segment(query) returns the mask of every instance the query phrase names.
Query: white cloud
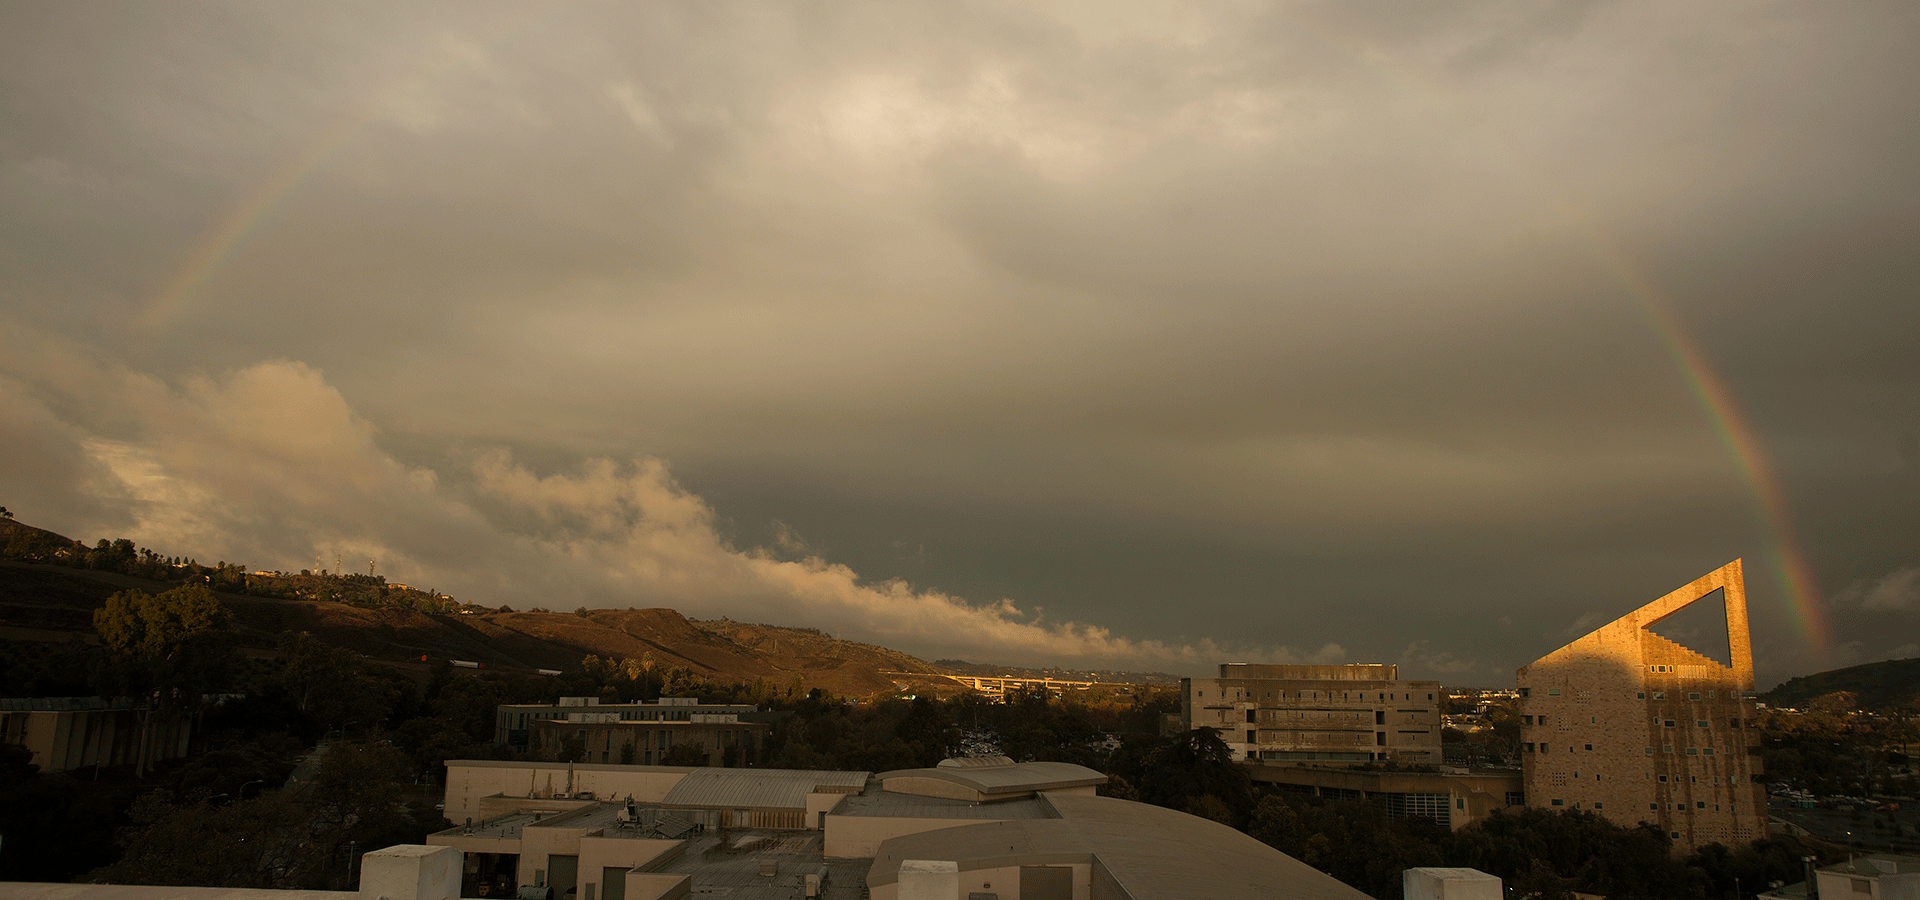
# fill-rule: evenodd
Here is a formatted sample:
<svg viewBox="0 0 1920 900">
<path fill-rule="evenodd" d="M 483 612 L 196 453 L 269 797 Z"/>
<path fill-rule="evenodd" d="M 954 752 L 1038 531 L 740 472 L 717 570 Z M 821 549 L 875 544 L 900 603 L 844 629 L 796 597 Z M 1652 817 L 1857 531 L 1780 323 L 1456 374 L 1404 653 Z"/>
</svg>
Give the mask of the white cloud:
<svg viewBox="0 0 1920 900">
<path fill-rule="evenodd" d="M 1092 623 L 1048 621 L 1038 608 L 1027 614 L 1010 599 L 982 604 L 898 580 L 872 582 L 818 555 L 790 527 L 779 526 L 773 548 L 736 548 L 720 533 L 713 508 L 677 483 L 663 459 L 589 459 L 564 472 L 538 473 L 503 449 L 480 453 L 460 469 L 443 472 L 404 465 L 378 446 L 376 431 L 317 370 L 297 361 L 267 361 L 216 378 L 195 377 L 176 387 L 136 372 L 75 382 L 118 386 L 109 396 L 84 397 L 86 404 L 132 420 L 124 437 L 86 436 L 81 443 L 89 463 L 111 476 L 73 487 L 105 507 L 129 509 L 133 524 L 112 533 L 165 552 L 239 561 L 267 568 L 341 567 L 358 572 L 365 560 L 396 580 L 434 587 L 473 602 L 575 606 L 667 606 L 692 614 L 827 627 L 851 637 L 920 652 L 940 651 L 1013 661 L 1080 660 L 1193 669 L 1229 657 L 1272 662 L 1332 663 L 1345 659 L 1346 649 L 1332 642 L 1311 650 L 1133 639 Z M 82 522 L 83 535 L 112 529 L 112 522 Z"/>
</svg>

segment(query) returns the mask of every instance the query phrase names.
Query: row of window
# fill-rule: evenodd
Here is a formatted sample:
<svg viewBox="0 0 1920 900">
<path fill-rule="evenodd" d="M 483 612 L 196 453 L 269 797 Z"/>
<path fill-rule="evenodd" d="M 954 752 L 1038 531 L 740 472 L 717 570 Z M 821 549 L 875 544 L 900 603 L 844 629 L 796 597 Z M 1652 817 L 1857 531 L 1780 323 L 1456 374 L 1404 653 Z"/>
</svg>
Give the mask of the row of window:
<svg viewBox="0 0 1920 900">
<path fill-rule="evenodd" d="M 1374 698 L 1369 698 L 1366 692 L 1340 692 L 1339 700 L 1367 700 L 1372 699 L 1384 701 L 1399 700 L 1415 700 L 1414 694 L 1409 693 L 1397 695 L 1385 692 L 1377 692 Z M 1336 699 L 1331 691 L 1326 692 L 1312 691 L 1296 691 L 1291 699 Z M 1235 700 L 1251 700 L 1260 699 L 1259 692 L 1235 689 L 1232 693 Z M 1286 691 L 1267 691 L 1264 699 L 1288 699 Z M 1206 694 L 1205 690 L 1197 690 L 1195 699 L 1204 699 Z M 1436 696 L 1432 693 L 1426 693 L 1426 700 L 1433 701 Z M 1221 699 L 1226 699 L 1226 690 L 1221 690 Z M 1355 693 L 1359 696 L 1348 696 Z"/>
<path fill-rule="evenodd" d="M 1550 752 L 1550 745 L 1545 742 L 1524 742 L 1523 747 L 1523 752 L 1531 752 L 1546 753 Z M 1684 751 L 1686 755 L 1714 756 L 1716 751 L 1714 747 L 1686 747 Z M 1675 753 L 1674 745 L 1667 744 L 1663 746 L 1663 753 Z M 1595 749 L 1591 743 L 1583 745 L 1584 751 L 1591 752 Z M 1579 748 L 1569 744 L 1568 753 L 1581 752 Z M 1645 747 L 1645 754 L 1651 756 L 1654 752 L 1654 747 Z"/>
<path fill-rule="evenodd" d="M 1546 688 L 1546 696 L 1553 697 L 1564 696 L 1561 687 Z M 1703 692 L 1687 692 L 1688 701 L 1699 701 L 1703 699 Z M 1667 700 L 1667 692 L 1661 691 L 1652 692 L 1652 700 Z M 1718 690 L 1709 690 L 1704 692 L 1704 699 L 1716 699 Z M 1519 691 L 1521 698 L 1529 698 L 1531 689 L 1523 686 Z M 1648 692 L 1639 690 L 1636 694 L 1636 699 L 1644 700 L 1648 698 Z M 1729 698 L 1736 696 L 1734 691 L 1728 689 Z"/>
</svg>

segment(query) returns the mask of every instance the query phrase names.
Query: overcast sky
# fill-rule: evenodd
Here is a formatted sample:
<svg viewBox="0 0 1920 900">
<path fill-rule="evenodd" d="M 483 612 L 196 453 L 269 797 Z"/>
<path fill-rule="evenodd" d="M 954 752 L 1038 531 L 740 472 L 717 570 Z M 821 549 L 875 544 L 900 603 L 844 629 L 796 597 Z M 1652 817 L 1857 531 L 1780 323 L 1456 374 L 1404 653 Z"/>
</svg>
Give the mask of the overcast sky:
<svg viewBox="0 0 1920 900">
<path fill-rule="evenodd" d="M 1744 559 L 1761 685 L 1843 664 L 1920 655 L 1920 9 L 1912 3 L 1100 3 L 0 3 L 0 500 L 22 520 L 79 538 L 128 537 L 159 551 L 276 570 L 343 566 L 493 606 L 669 606 L 690 615 L 819 628 L 933 658 L 1206 673 L 1218 661 L 1399 662 L 1403 676 L 1511 687 L 1515 668 L 1736 558 Z"/>
</svg>

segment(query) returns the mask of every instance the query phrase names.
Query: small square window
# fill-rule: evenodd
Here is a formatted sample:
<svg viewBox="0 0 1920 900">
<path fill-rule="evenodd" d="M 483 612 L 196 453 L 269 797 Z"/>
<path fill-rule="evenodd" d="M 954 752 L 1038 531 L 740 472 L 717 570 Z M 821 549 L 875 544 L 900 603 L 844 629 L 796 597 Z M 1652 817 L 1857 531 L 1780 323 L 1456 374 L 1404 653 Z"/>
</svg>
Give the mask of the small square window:
<svg viewBox="0 0 1920 900">
<path fill-rule="evenodd" d="M 1673 753 L 1673 745 L 1663 745 L 1663 753 Z"/>
<path fill-rule="evenodd" d="M 1587 744 L 1583 746 L 1585 750 L 1590 752 L 1594 749 L 1592 744 Z"/>
<path fill-rule="evenodd" d="M 1663 774 L 1658 776 L 1657 777 L 1659 782 L 1664 783 L 1668 782 L 1668 776 Z"/>
<path fill-rule="evenodd" d="M 1645 755 L 1652 755 L 1654 751 L 1652 747 L 1645 747 Z"/>
<path fill-rule="evenodd" d="M 1703 801 L 1696 801 L 1696 808 L 1701 809 L 1705 809 L 1706 805 Z"/>
<path fill-rule="evenodd" d="M 1603 802 L 1599 801 L 1595 801 L 1593 805 L 1594 810 L 1599 810 L 1604 808 Z"/>
<path fill-rule="evenodd" d="M 1637 692 L 1636 699 L 1642 700 L 1646 699 L 1646 692 L 1642 691 L 1643 692 Z"/>
<path fill-rule="evenodd" d="M 1660 808 L 1657 803 L 1650 803 L 1649 806 L 1650 811 L 1656 811 Z"/>
</svg>

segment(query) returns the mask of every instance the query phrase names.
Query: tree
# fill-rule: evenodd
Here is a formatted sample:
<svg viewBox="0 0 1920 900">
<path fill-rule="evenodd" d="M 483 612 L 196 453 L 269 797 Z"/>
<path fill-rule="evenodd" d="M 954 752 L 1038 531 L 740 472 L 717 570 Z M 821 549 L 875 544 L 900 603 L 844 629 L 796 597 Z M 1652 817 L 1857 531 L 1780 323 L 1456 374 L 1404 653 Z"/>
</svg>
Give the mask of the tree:
<svg viewBox="0 0 1920 900">
<path fill-rule="evenodd" d="M 136 759 L 136 775 L 144 777 L 148 740 L 154 715 L 174 716 L 199 711 L 207 694 L 226 688 L 241 664 L 231 614 L 210 590 L 193 583 L 155 596 L 136 589 L 113 594 L 93 616 L 93 624 L 109 654 L 110 664 L 101 674 L 101 681 L 114 692 L 146 699 L 148 705 L 142 716 L 141 749 Z"/>
</svg>

